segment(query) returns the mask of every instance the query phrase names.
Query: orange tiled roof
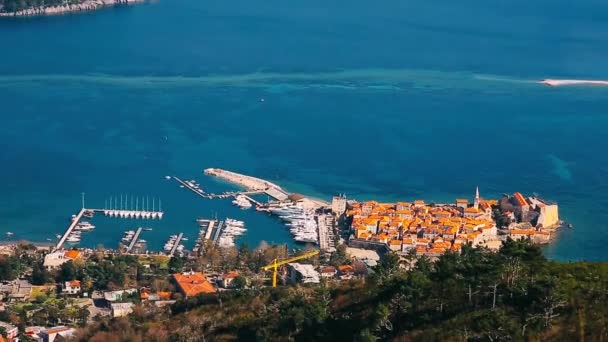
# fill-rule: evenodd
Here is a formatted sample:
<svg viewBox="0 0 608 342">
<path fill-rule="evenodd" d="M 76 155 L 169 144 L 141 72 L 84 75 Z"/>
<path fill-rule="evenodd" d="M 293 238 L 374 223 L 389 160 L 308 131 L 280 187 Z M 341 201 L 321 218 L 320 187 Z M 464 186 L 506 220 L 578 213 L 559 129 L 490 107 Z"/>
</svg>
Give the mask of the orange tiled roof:
<svg viewBox="0 0 608 342">
<path fill-rule="evenodd" d="M 201 293 L 214 293 L 216 290 L 201 272 L 192 272 L 190 273 L 184 273 L 186 274 L 178 273 L 172 275 L 181 290 L 186 296 L 195 296 Z"/>
<path fill-rule="evenodd" d="M 166 300 L 171 298 L 172 292 L 166 292 L 160 291 L 157 293 L 160 299 Z"/>
<path fill-rule="evenodd" d="M 527 201 L 526 200 L 522 194 L 518 192 L 516 192 L 515 194 L 514 192 L 514 197 L 520 206 L 524 206 L 528 205 Z"/>
<path fill-rule="evenodd" d="M 235 278 L 239 276 L 239 272 L 235 271 L 233 271 L 228 273 L 223 276 L 224 279 L 230 279 Z"/>
<path fill-rule="evenodd" d="M 64 253 L 64 256 L 71 259 L 75 259 L 81 256 L 81 252 L 77 250 L 69 250 Z"/>
<path fill-rule="evenodd" d="M 81 284 L 79 280 L 73 280 L 71 281 L 70 282 L 70 286 L 73 287 L 80 287 Z"/>
<path fill-rule="evenodd" d="M 350 265 L 342 265 L 338 267 L 338 268 L 341 273 L 349 272 L 353 272 L 354 271 L 352 266 Z"/>
</svg>

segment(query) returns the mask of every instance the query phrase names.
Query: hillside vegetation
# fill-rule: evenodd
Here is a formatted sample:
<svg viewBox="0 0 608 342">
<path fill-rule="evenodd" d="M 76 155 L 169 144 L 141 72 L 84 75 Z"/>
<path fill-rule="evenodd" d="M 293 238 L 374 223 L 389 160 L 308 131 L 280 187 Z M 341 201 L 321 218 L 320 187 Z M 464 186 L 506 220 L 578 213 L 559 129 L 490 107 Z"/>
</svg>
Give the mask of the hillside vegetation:
<svg viewBox="0 0 608 342">
<path fill-rule="evenodd" d="M 608 263 L 561 263 L 547 261 L 538 247 L 527 242 L 508 240 L 498 254 L 465 246 L 460 254 L 447 253 L 433 263 L 424 257 L 417 259 L 413 254 L 401 260 L 397 255 L 388 255 L 368 278 L 310 286 L 287 286 L 275 289 L 265 288 L 223 292 L 218 295 L 206 295 L 179 301 L 169 309 L 144 310 L 140 307 L 126 319 L 99 319 L 75 338 L 80 341 L 273 341 L 338 341 L 417 340 L 526 341 L 604 341 L 608 335 Z"/>
</svg>

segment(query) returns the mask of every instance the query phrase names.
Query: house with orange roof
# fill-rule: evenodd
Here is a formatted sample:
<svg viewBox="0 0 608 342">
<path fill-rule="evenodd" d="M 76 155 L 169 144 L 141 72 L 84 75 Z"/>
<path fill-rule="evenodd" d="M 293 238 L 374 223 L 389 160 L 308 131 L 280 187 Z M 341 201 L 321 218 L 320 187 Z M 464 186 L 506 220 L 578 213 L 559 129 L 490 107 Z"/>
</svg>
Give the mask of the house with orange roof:
<svg viewBox="0 0 608 342">
<path fill-rule="evenodd" d="M 237 271 L 233 271 L 222 275 L 220 281 L 220 285 L 224 288 L 230 288 L 232 285 L 235 279 L 239 276 L 239 272 Z"/>
<path fill-rule="evenodd" d="M 411 204 L 406 202 L 397 202 L 395 206 L 395 209 L 398 211 L 406 210 L 410 208 L 411 206 Z"/>
<path fill-rule="evenodd" d="M 468 207 L 468 200 L 466 199 L 456 199 L 456 207 L 460 208 L 465 209 Z"/>
<path fill-rule="evenodd" d="M 533 238 L 536 233 L 536 231 L 532 229 L 511 229 L 513 230 L 509 230 L 509 236 L 514 240 Z"/>
<path fill-rule="evenodd" d="M 370 214 L 373 209 L 377 204 L 377 202 L 373 201 L 369 201 L 362 203 L 361 208 L 362 213 L 365 214 Z"/>
<path fill-rule="evenodd" d="M 469 207 L 471 208 L 466 208 L 464 211 L 464 216 L 465 218 L 470 217 L 476 217 L 483 213 L 482 212 L 480 209 L 473 207 Z"/>
<path fill-rule="evenodd" d="M 415 242 L 416 240 L 409 238 L 404 238 L 402 241 L 402 252 L 407 252 L 412 249 L 416 248 L 416 244 Z"/>
<path fill-rule="evenodd" d="M 527 207 L 528 205 L 528 203 L 524 196 L 519 192 L 515 192 L 517 193 L 514 193 L 513 197 L 518 205 L 521 207 Z"/>
<path fill-rule="evenodd" d="M 183 273 L 179 273 L 173 274 L 173 278 L 178 287 L 180 291 L 186 298 L 196 296 L 199 294 L 208 294 L 217 292 L 213 286 L 201 272 L 187 272 Z"/>
<path fill-rule="evenodd" d="M 402 249 L 402 241 L 400 240 L 395 239 L 389 241 L 389 246 L 390 250 L 397 251 L 401 251 Z"/>
<path fill-rule="evenodd" d="M 81 282 L 78 280 L 74 280 L 70 281 L 67 281 L 62 284 L 62 293 L 68 295 L 76 295 L 80 294 L 81 290 Z"/>
<path fill-rule="evenodd" d="M 415 200 L 414 203 L 414 207 L 416 208 L 420 208 L 424 206 L 425 206 L 425 204 L 424 200 Z"/>
</svg>

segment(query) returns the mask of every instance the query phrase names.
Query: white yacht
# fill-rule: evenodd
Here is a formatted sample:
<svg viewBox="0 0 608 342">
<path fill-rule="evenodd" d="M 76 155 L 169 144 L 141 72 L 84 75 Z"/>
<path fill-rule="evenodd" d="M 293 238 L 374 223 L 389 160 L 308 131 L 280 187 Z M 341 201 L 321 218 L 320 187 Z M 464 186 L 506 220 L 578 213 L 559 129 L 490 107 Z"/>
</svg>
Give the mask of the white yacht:
<svg viewBox="0 0 608 342">
<path fill-rule="evenodd" d="M 243 209 L 248 209 L 252 207 L 252 205 L 250 201 L 243 195 L 237 195 L 233 201 L 231 202 L 235 205 Z"/>
</svg>

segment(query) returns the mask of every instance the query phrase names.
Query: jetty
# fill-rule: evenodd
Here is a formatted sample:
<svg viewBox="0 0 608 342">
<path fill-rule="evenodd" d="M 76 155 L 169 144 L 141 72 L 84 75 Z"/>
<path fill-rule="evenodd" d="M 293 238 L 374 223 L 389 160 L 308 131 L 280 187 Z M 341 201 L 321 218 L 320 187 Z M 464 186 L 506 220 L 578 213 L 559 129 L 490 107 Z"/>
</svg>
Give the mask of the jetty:
<svg viewBox="0 0 608 342">
<path fill-rule="evenodd" d="M 260 193 L 264 193 L 269 196 L 279 201 L 283 201 L 288 199 L 288 193 L 279 186 L 271 182 L 261 179 L 217 168 L 209 168 L 204 170 L 204 174 L 217 177 L 231 183 L 242 187 L 248 190 Z"/>
<path fill-rule="evenodd" d="M 129 253 L 133 248 L 137 242 L 141 233 L 143 229 L 144 228 L 140 227 L 136 230 L 135 234 L 130 242 L 129 246 L 127 247 L 126 252 Z"/>
<path fill-rule="evenodd" d="M 179 233 L 177 238 L 174 243 L 173 246 L 170 251 L 169 256 L 172 257 L 174 256 L 175 252 L 177 249 L 182 239 L 184 234 L 183 233 Z"/>
<path fill-rule="evenodd" d="M 55 247 L 56 250 L 62 248 L 69 235 L 70 235 L 78 223 L 79 223 L 83 216 L 85 212 L 91 210 L 89 209 L 82 208 L 80 211 L 72 220 L 66 231 L 58 242 Z"/>
</svg>

